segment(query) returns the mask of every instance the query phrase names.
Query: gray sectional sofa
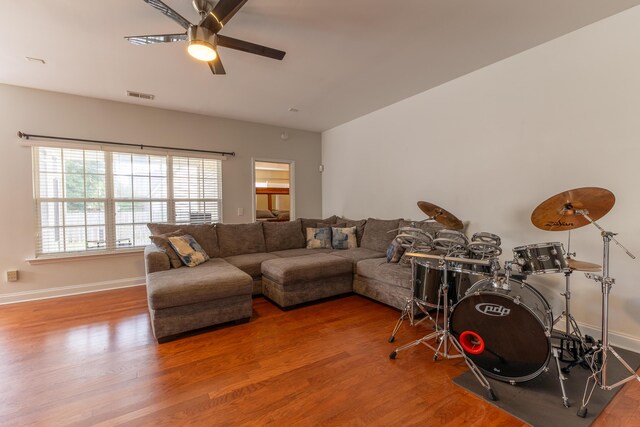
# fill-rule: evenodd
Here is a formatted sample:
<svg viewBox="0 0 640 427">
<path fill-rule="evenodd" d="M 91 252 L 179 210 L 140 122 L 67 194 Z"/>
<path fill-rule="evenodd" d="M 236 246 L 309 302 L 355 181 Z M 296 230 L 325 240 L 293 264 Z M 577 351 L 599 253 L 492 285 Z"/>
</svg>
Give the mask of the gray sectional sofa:
<svg viewBox="0 0 640 427">
<path fill-rule="evenodd" d="M 148 302 L 154 335 L 158 341 L 164 341 L 180 333 L 222 323 L 247 321 L 252 315 L 252 296 L 263 295 L 283 308 L 337 295 L 354 292 L 399 309 L 403 308 L 411 291 L 411 270 L 407 265 L 387 263 L 386 252 L 399 227 L 413 225 L 432 232 L 442 227 L 433 223 L 413 223 L 399 219 L 389 220 L 370 219 L 357 221 L 334 216 L 324 219 L 300 219 L 288 222 L 237 224 L 208 224 L 190 225 L 148 224 L 152 235 L 161 235 L 179 230 L 194 237 L 212 259 L 198 266 L 173 268 L 167 254 L 153 244 L 145 248 L 145 261 Z M 344 250 L 306 248 L 306 228 L 315 227 L 319 224 L 327 224 L 357 227 L 358 248 Z"/>
</svg>

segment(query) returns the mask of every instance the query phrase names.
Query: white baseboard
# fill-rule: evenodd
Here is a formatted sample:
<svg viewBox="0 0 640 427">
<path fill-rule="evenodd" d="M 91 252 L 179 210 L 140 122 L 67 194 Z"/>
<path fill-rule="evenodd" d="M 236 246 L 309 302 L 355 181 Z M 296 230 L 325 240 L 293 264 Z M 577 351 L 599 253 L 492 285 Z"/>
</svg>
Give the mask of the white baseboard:
<svg viewBox="0 0 640 427">
<path fill-rule="evenodd" d="M 4 294 L 0 294 L 0 305 L 47 299 L 109 290 L 144 285 L 145 281 L 145 276 L 125 279 L 68 286 L 44 289 L 26 291 Z"/>
<path fill-rule="evenodd" d="M 619 332 L 609 330 L 609 342 L 614 346 L 640 353 L 640 338 Z M 592 335 L 596 340 L 601 339 L 601 327 L 582 323 L 579 322 L 578 325 L 583 335 Z"/>
</svg>

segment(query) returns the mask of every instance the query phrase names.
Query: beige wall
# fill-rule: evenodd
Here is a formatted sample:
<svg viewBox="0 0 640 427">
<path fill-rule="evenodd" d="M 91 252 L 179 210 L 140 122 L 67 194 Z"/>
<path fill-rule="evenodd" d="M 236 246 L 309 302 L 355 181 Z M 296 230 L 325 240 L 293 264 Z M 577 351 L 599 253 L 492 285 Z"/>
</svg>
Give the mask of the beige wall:
<svg viewBox="0 0 640 427">
<path fill-rule="evenodd" d="M 252 157 L 294 160 L 296 167 L 296 214 L 300 217 L 315 217 L 321 213 L 321 179 L 318 167 L 320 160 L 320 134 L 288 129 L 289 139 L 284 142 L 280 137 L 282 128 L 253 123 L 198 115 L 4 85 L 0 85 L 0 222 L 3 226 L 0 252 L 0 303 L 10 301 L 139 283 L 144 274 L 141 254 L 104 259 L 87 260 L 41 265 L 30 265 L 24 260 L 34 257 L 34 208 L 32 197 L 31 151 L 21 146 L 16 134 L 19 130 L 30 133 L 210 150 L 235 151 L 237 155 L 223 162 L 223 221 L 229 223 L 250 222 L 252 217 Z M 5 282 L 5 270 L 19 269 L 20 282 L 10 283 Z M 244 216 L 237 216 L 238 208 L 244 208 Z"/>
<path fill-rule="evenodd" d="M 386 218 L 399 217 L 421 219 L 425 217 L 416 206 L 416 201 L 423 200 L 439 204 L 470 223 L 470 232 L 487 231 L 503 237 L 504 261 L 510 257 L 512 248 L 519 245 L 553 241 L 567 242 L 567 233 L 547 232 L 535 228 L 530 221 L 531 212 L 540 202 L 553 195 L 575 187 L 600 186 L 611 190 L 618 198 L 613 210 L 601 220 L 602 226 L 619 233 L 619 239 L 640 258 L 640 45 L 640 6 L 323 133 L 323 215 L 341 214 L 354 218 L 370 216 Z M 615 333 L 612 342 L 640 350 L 640 260 L 630 260 L 617 246 L 612 245 L 611 273 L 617 280 L 611 295 L 610 327 Z M 576 318 L 593 333 L 600 329 L 600 286 L 580 273 L 574 273 L 572 303 Z M 584 227 L 572 232 L 572 247 L 578 259 L 602 263 L 602 239 L 595 227 Z M 562 312 L 560 292 L 563 288 L 563 275 L 534 276 L 529 280 L 550 299 L 555 314 Z"/>
</svg>

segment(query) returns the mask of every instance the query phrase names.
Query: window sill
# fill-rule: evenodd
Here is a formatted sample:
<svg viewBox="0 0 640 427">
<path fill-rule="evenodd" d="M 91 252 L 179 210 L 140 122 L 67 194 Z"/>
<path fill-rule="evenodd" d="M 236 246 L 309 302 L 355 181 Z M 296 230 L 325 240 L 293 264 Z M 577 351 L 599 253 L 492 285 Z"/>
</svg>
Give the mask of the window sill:
<svg viewBox="0 0 640 427">
<path fill-rule="evenodd" d="M 138 255 L 142 254 L 144 252 L 144 248 L 138 248 L 124 251 L 96 253 L 82 254 L 74 254 L 51 256 L 45 256 L 37 258 L 26 259 L 25 261 L 32 265 L 37 265 L 54 263 L 69 262 L 110 258 L 127 256 Z"/>
</svg>

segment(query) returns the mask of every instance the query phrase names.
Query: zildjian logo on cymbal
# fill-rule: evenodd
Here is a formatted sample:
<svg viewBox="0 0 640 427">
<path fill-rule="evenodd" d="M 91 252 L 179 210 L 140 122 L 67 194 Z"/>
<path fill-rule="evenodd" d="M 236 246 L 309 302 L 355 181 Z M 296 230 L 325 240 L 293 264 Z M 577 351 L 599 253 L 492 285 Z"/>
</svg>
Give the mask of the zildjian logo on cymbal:
<svg viewBox="0 0 640 427">
<path fill-rule="evenodd" d="M 574 226 L 574 224 L 572 223 L 567 223 L 560 220 L 556 220 L 558 221 L 550 221 L 545 224 L 546 227 L 559 227 Z"/>
</svg>

